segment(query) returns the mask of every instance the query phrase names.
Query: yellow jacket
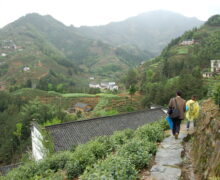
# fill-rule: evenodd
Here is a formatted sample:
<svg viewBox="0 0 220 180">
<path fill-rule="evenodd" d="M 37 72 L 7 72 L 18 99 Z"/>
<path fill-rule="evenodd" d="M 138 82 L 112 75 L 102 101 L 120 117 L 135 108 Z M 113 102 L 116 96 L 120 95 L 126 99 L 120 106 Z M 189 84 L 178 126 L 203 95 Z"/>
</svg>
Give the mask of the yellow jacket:
<svg viewBox="0 0 220 180">
<path fill-rule="evenodd" d="M 186 106 L 188 110 L 187 109 L 186 116 L 187 120 L 192 121 L 197 118 L 198 118 L 199 114 L 199 110 L 200 108 L 198 102 L 193 100 L 189 100 L 186 102 Z"/>
</svg>

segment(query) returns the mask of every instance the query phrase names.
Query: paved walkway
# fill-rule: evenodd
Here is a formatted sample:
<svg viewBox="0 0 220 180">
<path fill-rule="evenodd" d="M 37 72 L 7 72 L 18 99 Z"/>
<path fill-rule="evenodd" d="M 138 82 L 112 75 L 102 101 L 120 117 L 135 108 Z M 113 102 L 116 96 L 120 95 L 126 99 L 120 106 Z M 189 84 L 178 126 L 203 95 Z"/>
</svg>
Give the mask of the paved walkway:
<svg viewBox="0 0 220 180">
<path fill-rule="evenodd" d="M 186 137 L 187 133 L 183 130 L 185 126 L 181 126 L 181 132 L 178 139 L 175 139 L 172 135 L 164 139 L 159 148 L 158 149 L 155 159 L 155 164 L 151 169 L 151 179 L 160 180 L 177 180 L 180 178 L 181 174 L 181 170 L 180 166 L 182 162 L 181 153 L 183 151 L 183 147 L 182 142 L 184 137 Z"/>
</svg>

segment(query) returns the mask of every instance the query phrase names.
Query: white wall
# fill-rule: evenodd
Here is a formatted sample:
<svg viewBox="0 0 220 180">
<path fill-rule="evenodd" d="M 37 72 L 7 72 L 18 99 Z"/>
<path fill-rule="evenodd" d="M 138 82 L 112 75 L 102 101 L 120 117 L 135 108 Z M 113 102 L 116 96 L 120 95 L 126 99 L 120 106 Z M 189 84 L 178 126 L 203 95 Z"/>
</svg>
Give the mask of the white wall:
<svg viewBox="0 0 220 180">
<path fill-rule="evenodd" d="M 45 156 L 46 149 L 44 147 L 42 142 L 43 138 L 43 137 L 38 129 L 39 128 L 35 128 L 37 127 L 33 125 L 31 129 L 31 133 L 32 145 L 32 152 L 33 158 L 37 161 L 43 159 Z"/>
</svg>

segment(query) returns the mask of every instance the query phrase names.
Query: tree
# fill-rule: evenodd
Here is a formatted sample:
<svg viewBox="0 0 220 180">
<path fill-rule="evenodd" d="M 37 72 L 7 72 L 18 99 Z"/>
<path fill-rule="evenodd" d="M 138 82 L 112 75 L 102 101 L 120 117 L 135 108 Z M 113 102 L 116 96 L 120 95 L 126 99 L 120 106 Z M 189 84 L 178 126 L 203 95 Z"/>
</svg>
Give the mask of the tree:
<svg viewBox="0 0 220 180">
<path fill-rule="evenodd" d="M 31 79 L 28 79 L 25 84 L 25 87 L 30 88 L 32 88 L 32 83 Z"/>
<path fill-rule="evenodd" d="M 136 84 L 138 80 L 137 75 L 137 73 L 135 69 L 130 69 L 124 79 L 124 81 L 126 88 L 128 88 L 132 85 L 135 85 Z"/>
<path fill-rule="evenodd" d="M 21 140 L 22 130 L 21 132 L 22 128 L 22 125 L 23 127 L 22 123 L 17 123 L 16 126 L 16 131 L 13 132 L 14 135 L 18 138 L 20 145 L 20 153 L 22 153 L 21 144 Z"/>
<path fill-rule="evenodd" d="M 135 86 L 133 85 L 131 85 L 129 89 L 129 93 L 131 98 L 131 105 L 132 103 L 132 97 L 135 93 L 137 90 Z"/>
</svg>

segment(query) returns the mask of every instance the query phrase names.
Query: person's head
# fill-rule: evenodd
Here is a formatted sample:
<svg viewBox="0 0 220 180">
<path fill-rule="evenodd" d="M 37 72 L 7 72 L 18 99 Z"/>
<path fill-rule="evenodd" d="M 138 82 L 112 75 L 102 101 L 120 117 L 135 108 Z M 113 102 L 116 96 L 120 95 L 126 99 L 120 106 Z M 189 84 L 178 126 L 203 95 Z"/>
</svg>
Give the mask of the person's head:
<svg viewBox="0 0 220 180">
<path fill-rule="evenodd" d="M 182 97 L 182 92 L 181 91 L 177 91 L 176 94 L 178 96 Z"/>
<path fill-rule="evenodd" d="M 196 101 L 197 97 L 194 95 L 192 95 L 191 98 L 192 100 Z"/>
</svg>

